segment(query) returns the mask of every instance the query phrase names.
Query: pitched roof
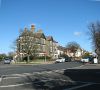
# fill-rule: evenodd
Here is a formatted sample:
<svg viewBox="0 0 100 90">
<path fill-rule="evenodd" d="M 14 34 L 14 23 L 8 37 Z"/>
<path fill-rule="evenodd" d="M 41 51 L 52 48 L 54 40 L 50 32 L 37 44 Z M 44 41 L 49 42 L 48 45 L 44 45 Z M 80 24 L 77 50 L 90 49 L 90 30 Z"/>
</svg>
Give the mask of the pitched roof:
<svg viewBox="0 0 100 90">
<path fill-rule="evenodd" d="M 53 42 L 58 43 L 57 41 L 53 40 Z"/>
<path fill-rule="evenodd" d="M 44 34 L 42 33 L 38 33 L 40 32 L 34 34 L 36 38 L 45 38 L 46 39 Z"/>
<path fill-rule="evenodd" d="M 52 36 L 48 36 L 47 35 L 46 40 L 51 41 L 53 41 L 53 37 Z"/>
</svg>

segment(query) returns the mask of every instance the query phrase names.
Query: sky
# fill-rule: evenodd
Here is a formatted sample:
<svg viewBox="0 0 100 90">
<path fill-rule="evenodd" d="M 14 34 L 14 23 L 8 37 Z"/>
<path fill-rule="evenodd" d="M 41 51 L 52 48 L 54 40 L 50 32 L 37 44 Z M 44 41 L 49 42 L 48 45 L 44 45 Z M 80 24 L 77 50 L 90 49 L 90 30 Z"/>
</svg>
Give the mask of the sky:
<svg viewBox="0 0 100 90">
<path fill-rule="evenodd" d="M 98 0 L 0 0 L 0 53 L 7 53 L 14 50 L 11 47 L 13 46 L 13 42 L 15 41 L 19 34 L 19 30 L 22 29 L 26 28 L 24 27 L 30 28 L 31 24 L 34 24 L 36 28 L 36 32 L 38 29 L 42 29 L 45 35 L 48 36 L 53 36 L 53 38 L 60 44 L 58 45 L 66 46 L 68 42 L 70 42 L 74 41 L 78 43 L 84 49 L 88 51 L 92 51 L 92 46 L 91 41 L 87 32 L 90 30 L 88 30 L 88 26 L 91 22 L 95 22 L 100 20 L 100 1 Z"/>
</svg>

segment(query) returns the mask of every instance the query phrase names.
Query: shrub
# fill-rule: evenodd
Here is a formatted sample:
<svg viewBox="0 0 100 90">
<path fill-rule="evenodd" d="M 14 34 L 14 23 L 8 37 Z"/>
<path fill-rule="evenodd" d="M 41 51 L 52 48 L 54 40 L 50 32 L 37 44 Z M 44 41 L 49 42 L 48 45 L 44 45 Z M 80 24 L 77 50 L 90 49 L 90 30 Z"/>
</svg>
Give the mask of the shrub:
<svg viewBox="0 0 100 90">
<path fill-rule="evenodd" d="M 36 57 L 36 59 L 45 59 L 45 56 L 38 56 L 40 57 Z M 46 59 L 51 59 L 51 57 L 47 56 L 46 55 Z"/>
</svg>

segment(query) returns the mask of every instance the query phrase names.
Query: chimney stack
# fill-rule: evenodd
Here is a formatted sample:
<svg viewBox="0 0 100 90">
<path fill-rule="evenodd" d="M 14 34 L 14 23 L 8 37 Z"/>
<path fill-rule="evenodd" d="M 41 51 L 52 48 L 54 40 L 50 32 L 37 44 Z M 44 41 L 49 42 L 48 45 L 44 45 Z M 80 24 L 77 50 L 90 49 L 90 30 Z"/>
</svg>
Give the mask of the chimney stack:
<svg viewBox="0 0 100 90">
<path fill-rule="evenodd" d="M 31 26 L 31 30 L 33 33 L 35 29 L 35 25 L 32 24 Z"/>
</svg>

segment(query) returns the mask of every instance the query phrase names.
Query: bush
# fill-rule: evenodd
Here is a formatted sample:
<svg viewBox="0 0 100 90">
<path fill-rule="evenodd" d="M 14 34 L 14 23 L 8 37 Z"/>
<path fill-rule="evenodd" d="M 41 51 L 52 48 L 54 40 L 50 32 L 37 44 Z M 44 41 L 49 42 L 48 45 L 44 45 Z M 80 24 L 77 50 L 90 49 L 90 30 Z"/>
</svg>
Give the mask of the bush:
<svg viewBox="0 0 100 90">
<path fill-rule="evenodd" d="M 88 52 L 83 55 L 82 54 L 82 58 L 90 57 L 91 56 Z"/>
<path fill-rule="evenodd" d="M 31 61 L 35 58 L 33 56 L 29 56 L 29 60 Z M 23 61 L 27 61 L 28 59 L 26 55 L 24 58 L 23 56 Z"/>
<path fill-rule="evenodd" d="M 38 56 L 40 57 L 36 57 L 36 59 L 45 59 L 45 56 Z M 51 59 L 51 57 L 47 56 L 46 55 L 46 59 Z"/>
</svg>

